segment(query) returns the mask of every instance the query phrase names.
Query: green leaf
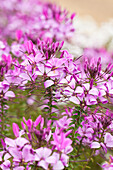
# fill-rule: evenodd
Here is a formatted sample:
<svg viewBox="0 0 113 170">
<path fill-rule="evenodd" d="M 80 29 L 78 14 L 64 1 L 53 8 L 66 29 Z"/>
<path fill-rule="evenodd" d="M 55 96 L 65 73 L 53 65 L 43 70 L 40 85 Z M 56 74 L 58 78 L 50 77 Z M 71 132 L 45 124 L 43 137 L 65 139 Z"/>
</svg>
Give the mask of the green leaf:
<svg viewBox="0 0 113 170">
<path fill-rule="evenodd" d="M 49 109 L 49 107 L 44 107 L 44 109 Z"/>
<path fill-rule="evenodd" d="M 76 119 L 80 116 L 78 115 L 73 115 L 72 118 L 74 119 Z"/>
<path fill-rule="evenodd" d="M 75 128 L 73 127 L 69 127 L 67 131 Z"/>
<path fill-rule="evenodd" d="M 58 116 L 57 113 L 52 113 L 51 116 L 56 116 L 57 117 Z"/>
<path fill-rule="evenodd" d="M 54 105 L 52 105 L 52 107 L 58 109 L 58 106 Z"/>
<path fill-rule="evenodd" d="M 75 137 L 81 136 L 80 135 L 79 133 L 75 133 L 74 136 Z"/>
<path fill-rule="evenodd" d="M 87 166 L 86 167 L 86 168 L 91 169 L 91 167 Z"/>
</svg>

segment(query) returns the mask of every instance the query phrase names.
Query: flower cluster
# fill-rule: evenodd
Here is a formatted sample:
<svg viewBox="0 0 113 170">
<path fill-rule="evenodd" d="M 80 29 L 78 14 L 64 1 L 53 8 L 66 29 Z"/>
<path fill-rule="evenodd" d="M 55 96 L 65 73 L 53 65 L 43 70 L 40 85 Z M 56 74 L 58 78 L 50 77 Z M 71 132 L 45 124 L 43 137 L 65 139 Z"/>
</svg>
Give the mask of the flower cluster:
<svg viewBox="0 0 113 170">
<path fill-rule="evenodd" d="M 9 0 L 4 0 L 6 1 L 1 2 L 0 11 L 0 28 L 1 38 L 7 37 L 6 38 L 10 37 L 14 39 L 15 37 L 15 32 L 16 30 L 20 30 L 29 38 L 35 41 L 37 40 L 37 38 L 47 39 L 49 38 L 57 40 L 68 39 L 71 37 L 74 31 L 75 30 L 73 26 L 72 21 L 75 15 L 76 14 L 72 14 L 69 18 L 68 13 L 65 9 L 64 11 L 59 7 L 53 4 L 37 0 L 32 1 L 32 0 L 27 1 L 23 0 L 19 1 L 20 0 L 11 0 L 9 4 Z"/>
<path fill-rule="evenodd" d="M 112 69 L 113 65 L 110 63 L 107 65 L 105 70 L 103 71 L 101 62 L 101 58 L 98 58 L 97 61 L 93 58 L 89 58 L 86 56 L 84 56 L 84 62 L 80 64 L 79 60 L 75 59 L 73 55 L 69 54 L 67 50 L 62 50 L 63 42 L 53 42 L 50 40 L 44 41 L 38 40 L 36 45 L 30 40 L 25 40 L 21 42 L 19 48 L 16 49 L 18 42 L 15 42 L 15 48 L 13 42 L 9 51 L 8 57 L 2 54 L 2 58 L 1 63 L 6 63 L 7 70 L 4 70 L 2 75 L 1 88 L 1 107 L 5 107 L 4 103 L 9 100 L 10 97 L 15 99 L 15 93 L 10 89 L 17 89 L 23 91 L 29 91 L 27 96 L 31 95 L 31 91 L 33 92 L 37 91 L 37 88 L 45 91 L 45 95 L 39 98 L 42 112 L 46 112 L 47 119 L 52 118 L 53 122 L 56 129 L 52 134 L 51 126 L 53 125 L 46 120 L 47 128 L 43 129 L 44 123 L 44 119 L 39 116 L 34 123 L 31 119 L 26 120 L 24 117 L 24 123 L 22 122 L 23 131 L 19 132 L 19 127 L 13 123 L 13 127 L 15 136 L 21 140 L 21 136 L 25 135 L 27 140 L 25 144 L 19 147 L 19 151 L 16 144 L 17 152 L 20 152 L 20 157 L 15 159 L 15 157 L 10 149 L 6 152 L 13 158 L 13 165 L 9 160 L 4 158 L 4 161 L 9 161 L 8 166 L 13 167 L 23 166 L 23 169 L 26 166 L 30 167 L 35 165 L 34 161 L 39 161 L 38 164 L 36 166 L 39 165 L 46 169 L 49 166 L 54 168 L 57 162 L 56 161 L 43 163 L 38 160 L 42 158 L 35 160 L 36 148 L 42 153 L 49 149 L 50 153 L 49 155 L 53 160 L 53 155 L 56 154 L 57 156 L 57 161 L 61 161 L 61 159 L 69 159 L 67 155 L 64 155 L 69 153 L 73 150 L 71 145 L 72 141 L 68 138 L 65 137 L 70 134 L 70 137 L 72 137 L 74 133 L 80 135 L 76 138 L 79 139 L 83 145 L 87 145 L 91 148 L 99 148 L 102 146 L 106 153 L 106 145 L 102 143 L 105 133 L 109 129 L 108 126 L 112 126 L 112 118 L 108 121 L 107 120 L 111 113 L 109 111 L 102 113 L 96 113 L 94 110 L 90 111 L 89 106 L 93 106 L 96 110 L 101 104 L 112 103 L 112 97 L 113 85 L 112 74 L 113 74 Z M 64 105 L 64 101 L 66 105 L 67 104 L 72 101 L 72 106 L 80 105 L 82 109 L 79 116 L 85 118 L 81 123 L 80 128 L 78 125 L 78 131 L 75 127 L 73 118 L 78 115 L 72 113 L 76 111 L 76 107 L 69 111 L 63 112 L 68 116 L 60 117 L 60 104 Z M 36 101 L 38 96 L 34 93 L 32 93 L 34 97 L 32 98 L 31 105 Z M 57 150 L 62 153 L 61 158 L 57 152 L 51 155 L 52 152 L 51 147 L 53 150 Z M 30 156 L 29 161 L 25 160 L 26 149 Z M 60 167 L 68 166 L 68 162 L 63 161 L 59 163 L 63 165 Z M 7 137 L 4 145 L 6 145 L 5 149 L 11 147 L 10 144 L 7 147 Z M 17 53 L 17 58 L 12 59 L 11 54 L 16 55 Z M 40 130 L 35 129 L 40 122 Z M 87 112 L 88 116 L 83 116 L 83 112 Z M 2 162 L 1 167 L 5 166 L 5 162 Z M 1 132 L 2 132 L 4 124 L 2 124 Z M 17 32 L 17 36 L 19 37 L 20 32 Z M 66 129 L 71 129 L 69 128 L 73 129 L 66 132 Z M 2 113 L 2 117 L 4 117 L 4 110 Z M 50 148 L 45 148 L 46 144 Z M 75 118 L 75 122 L 79 122 Z M 14 152 L 16 149 L 14 148 L 15 144 L 13 148 Z M 18 159 L 16 163 L 14 160 L 16 159 Z M 19 52 L 22 54 L 18 56 Z M 1 124 L 4 119 L 2 118 Z M 56 121 L 53 119 L 59 119 Z M 92 126 L 94 121 L 94 127 Z M 5 150 L 2 156 L 4 156 Z M 55 165 L 52 163 L 55 162 Z M 25 98 L 24 96 L 21 98 Z"/>
<path fill-rule="evenodd" d="M 112 53 L 108 52 L 106 47 L 99 48 L 90 46 L 84 47 L 82 55 L 78 57 L 71 54 L 68 50 L 64 49 L 66 43 L 72 36 L 74 32 L 73 19 L 76 14 L 72 14 L 69 18 L 68 12 L 53 4 L 36 0 L 32 1 L 18 0 L 13 0 L 9 1 L 5 0 L 1 2 L 0 13 L 0 97 L 0 134 L 1 138 L 0 151 L 0 169 L 7 170 L 12 169 L 16 170 L 33 169 L 57 170 L 78 168 L 79 166 L 85 169 L 90 165 L 93 159 L 95 160 L 96 156 L 100 156 L 102 161 L 98 163 L 104 170 L 112 168 L 112 154 L 110 157 L 110 161 L 101 165 L 103 159 L 108 161 L 105 155 L 111 153 L 113 146 L 113 113 L 112 109 L 113 87 L 113 74 Z M 13 135 L 12 130 L 11 126 L 13 126 Z"/>
<path fill-rule="evenodd" d="M 56 124 L 54 133 L 53 131 L 52 133 L 51 125 L 51 121 L 50 119 L 47 123 L 47 127 L 44 128 L 44 119 L 40 114 L 34 122 L 30 119 L 27 120 L 23 117 L 24 122 L 21 122 L 21 123 L 23 130 L 19 131 L 19 126 L 15 123 L 13 123 L 13 131 L 16 138 L 14 139 L 9 138 L 5 137 L 5 141 L 1 140 L 3 147 L 3 151 L 0 152 L 0 159 L 1 163 L 0 167 L 3 169 L 11 169 L 11 168 L 15 169 L 19 168 L 23 170 L 26 166 L 27 169 L 31 169 L 31 167 L 41 167 L 45 169 L 49 169 L 47 168 L 50 167 L 54 170 L 59 169 L 64 169 L 64 166 L 68 166 L 68 163 L 69 159 L 68 155 L 73 149 L 71 145 L 72 144 L 72 140 L 66 137 L 69 135 L 65 133 L 64 134 L 63 129 L 59 128 Z"/>
</svg>

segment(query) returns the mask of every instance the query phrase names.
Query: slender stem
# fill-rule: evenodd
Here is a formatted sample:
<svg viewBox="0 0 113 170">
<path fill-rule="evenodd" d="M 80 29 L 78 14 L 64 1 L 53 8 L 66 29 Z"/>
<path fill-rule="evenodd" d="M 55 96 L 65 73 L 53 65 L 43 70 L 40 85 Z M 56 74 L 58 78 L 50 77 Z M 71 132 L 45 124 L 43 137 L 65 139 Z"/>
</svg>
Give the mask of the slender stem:
<svg viewBox="0 0 113 170">
<path fill-rule="evenodd" d="M 84 167 L 83 166 L 82 170 L 85 170 L 86 167 L 91 160 L 92 157 L 94 153 L 94 151 L 93 149 L 90 156 L 87 160 L 86 166 L 85 164 Z"/>
<path fill-rule="evenodd" d="M 4 106 L 3 102 L 4 102 L 2 97 L 1 102 L 1 134 L 4 130 Z"/>
</svg>

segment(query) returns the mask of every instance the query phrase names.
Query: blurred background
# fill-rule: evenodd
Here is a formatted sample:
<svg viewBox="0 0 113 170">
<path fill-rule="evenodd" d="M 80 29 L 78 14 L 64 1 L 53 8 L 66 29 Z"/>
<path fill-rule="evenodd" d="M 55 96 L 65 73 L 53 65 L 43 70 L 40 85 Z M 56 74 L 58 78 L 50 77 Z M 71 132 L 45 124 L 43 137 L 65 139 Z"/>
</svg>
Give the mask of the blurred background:
<svg viewBox="0 0 113 170">
<path fill-rule="evenodd" d="M 113 0 L 52 0 L 50 1 L 55 2 L 60 5 L 64 8 L 68 9 L 71 12 L 76 12 L 77 15 L 81 17 L 83 17 L 87 15 L 91 15 L 98 23 L 106 22 L 107 21 L 111 18 L 113 18 Z"/>
</svg>

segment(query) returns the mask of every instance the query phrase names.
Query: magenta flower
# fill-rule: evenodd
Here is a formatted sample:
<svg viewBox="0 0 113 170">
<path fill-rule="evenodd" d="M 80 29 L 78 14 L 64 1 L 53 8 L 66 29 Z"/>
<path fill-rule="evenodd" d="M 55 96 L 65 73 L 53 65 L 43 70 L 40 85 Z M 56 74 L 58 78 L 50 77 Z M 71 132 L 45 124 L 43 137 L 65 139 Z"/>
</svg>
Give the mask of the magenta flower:
<svg viewBox="0 0 113 170">
<path fill-rule="evenodd" d="M 38 65 L 38 70 L 34 73 L 37 75 L 42 75 L 47 77 L 48 74 L 51 70 L 51 68 L 44 67 L 46 66 L 43 64 L 38 64 L 37 67 Z"/>
<path fill-rule="evenodd" d="M 96 62 L 100 56 L 101 58 L 103 66 L 104 65 L 108 64 L 111 60 L 111 56 L 112 57 L 110 53 L 104 48 L 85 48 L 84 51 L 84 57 L 86 57 L 90 59 L 94 57 L 95 57 Z"/>
<path fill-rule="evenodd" d="M 70 153 L 73 149 L 71 146 L 72 142 L 71 139 L 65 137 L 65 135 L 62 131 L 60 134 L 57 134 L 56 132 L 54 133 L 53 134 L 53 139 L 55 140 L 50 143 L 55 146 L 58 150 L 67 154 Z"/>
<path fill-rule="evenodd" d="M 16 38 L 19 42 L 24 35 L 29 38 L 35 41 L 39 38 L 43 39 L 48 40 L 48 38 L 58 40 L 58 41 L 71 38 L 75 30 L 72 21 L 75 15 L 76 14 L 72 14 L 69 18 L 68 16 L 68 12 L 65 10 L 61 10 L 61 8 L 51 3 L 43 2 L 36 0 L 33 1 L 29 0 L 26 5 L 26 1 L 20 1 L 20 2 L 17 0 L 13 1 L 9 4 L 10 3 L 6 0 L 1 4 L 0 10 L 1 12 L 0 19 L 2 24 L 0 26 L 1 35 L 0 37 L 2 38 L 6 37 L 7 38 L 15 38 L 15 31 L 16 33 Z M 30 10 L 31 11 L 33 12 L 31 14 Z"/>
<path fill-rule="evenodd" d="M 48 67 L 54 70 L 57 69 L 58 69 L 62 68 L 64 63 L 65 63 L 66 60 L 64 58 L 62 59 L 57 58 L 53 58 L 47 61 L 49 62 L 46 63 L 46 67 Z"/>
<path fill-rule="evenodd" d="M 36 128 L 41 121 L 42 119 L 42 118 L 40 114 L 34 122 L 30 119 L 26 120 L 24 116 L 23 119 L 28 128 L 28 129 L 30 132 L 33 127 Z"/>
<path fill-rule="evenodd" d="M 68 116 L 63 116 L 62 118 L 56 121 L 56 124 L 59 128 L 64 129 L 68 129 L 69 128 L 69 124 L 70 124 L 72 119 L 67 117 Z"/>
<path fill-rule="evenodd" d="M 28 53 L 29 54 L 33 52 L 33 44 L 31 40 L 27 41 L 25 41 L 24 44 L 24 46 L 26 50 Z"/>
<path fill-rule="evenodd" d="M 11 51 L 16 57 L 20 57 L 24 55 L 23 54 L 21 50 L 21 47 L 22 45 L 15 42 L 13 43 L 12 43 L 11 47 Z"/>
</svg>

